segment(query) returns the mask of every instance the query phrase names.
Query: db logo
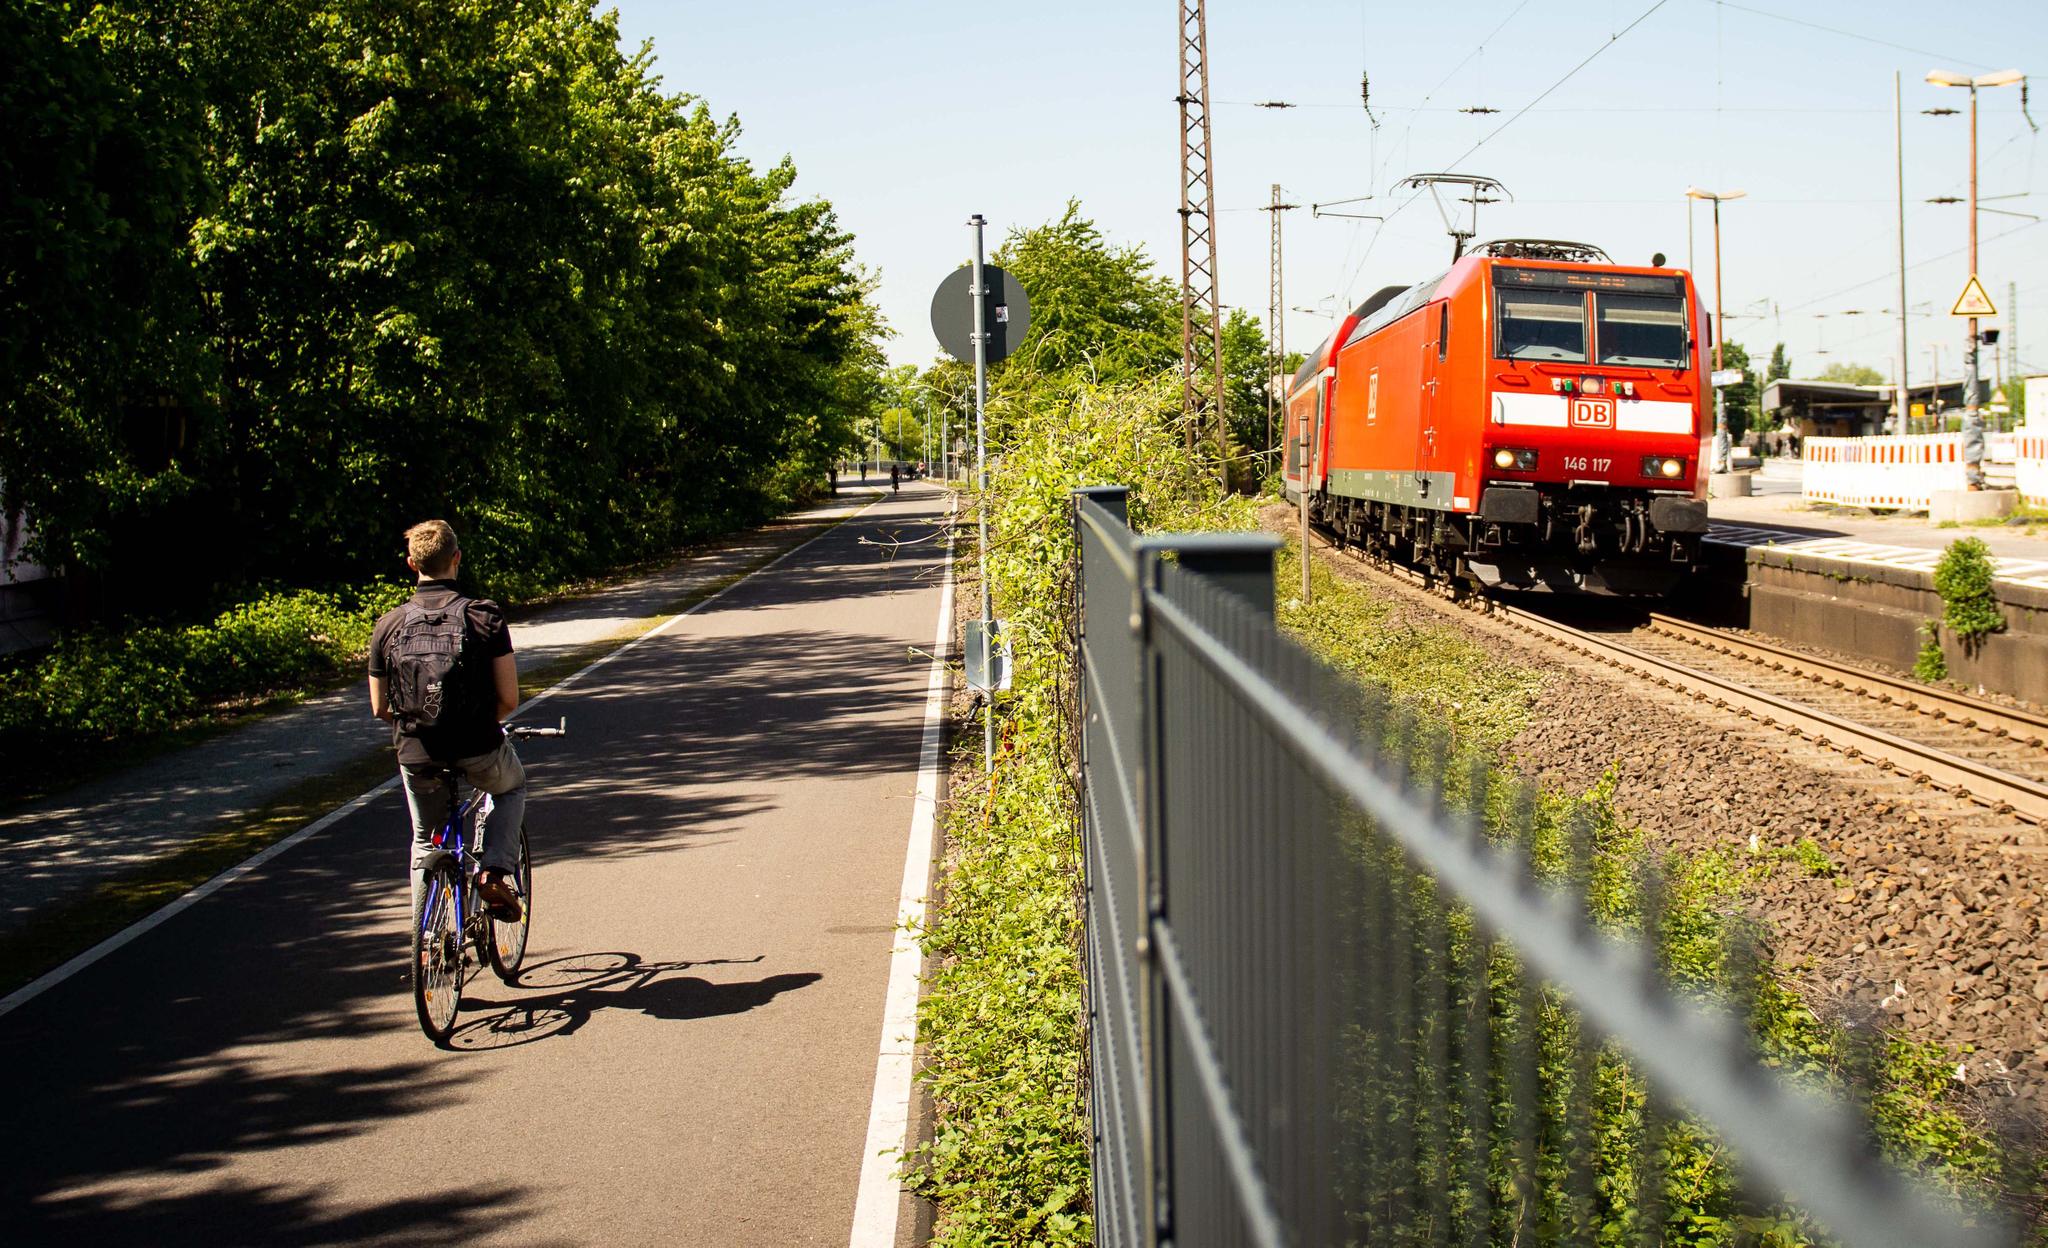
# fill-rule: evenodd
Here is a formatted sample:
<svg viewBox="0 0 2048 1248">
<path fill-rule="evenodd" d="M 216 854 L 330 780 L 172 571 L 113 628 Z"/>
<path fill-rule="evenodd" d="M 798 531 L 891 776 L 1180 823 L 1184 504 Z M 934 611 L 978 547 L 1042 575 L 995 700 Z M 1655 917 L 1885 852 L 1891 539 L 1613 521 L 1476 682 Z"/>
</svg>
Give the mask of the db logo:
<svg viewBox="0 0 2048 1248">
<path fill-rule="evenodd" d="M 1611 398 L 1598 398 L 1580 397 L 1571 400 L 1569 422 L 1572 427 L 1610 429 L 1614 428 L 1615 404 Z"/>
</svg>

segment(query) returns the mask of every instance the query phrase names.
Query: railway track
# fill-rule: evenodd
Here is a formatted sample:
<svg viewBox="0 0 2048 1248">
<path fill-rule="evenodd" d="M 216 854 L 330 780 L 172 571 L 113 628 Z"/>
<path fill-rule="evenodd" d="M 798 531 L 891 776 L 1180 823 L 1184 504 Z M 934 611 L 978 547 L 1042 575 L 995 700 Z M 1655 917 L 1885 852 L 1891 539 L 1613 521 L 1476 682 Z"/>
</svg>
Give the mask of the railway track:
<svg viewBox="0 0 2048 1248">
<path fill-rule="evenodd" d="M 1510 628 L 1661 687 L 1694 698 L 2004 814 L 2048 827 L 2048 719 L 1955 693 L 1833 663 L 1660 615 L 1628 638 L 1582 629 L 1520 606 L 1480 598 L 1463 604 Z M 1413 585 L 1429 586 L 1420 574 L 1346 550 L 1360 564 Z M 1338 549 L 1319 533 L 1323 545 Z"/>
<path fill-rule="evenodd" d="M 1862 707 L 1858 714 L 1882 717 L 1876 726 L 1893 727 L 1903 735 L 1918 737 L 1953 752 L 1966 753 L 2034 780 L 2048 781 L 2048 716 L 1781 647 L 1744 635 L 1653 612 L 1643 634 L 1706 651 L 1732 663 L 1754 667 L 1769 685 L 1799 690 L 1824 704 L 1853 704 Z"/>
</svg>

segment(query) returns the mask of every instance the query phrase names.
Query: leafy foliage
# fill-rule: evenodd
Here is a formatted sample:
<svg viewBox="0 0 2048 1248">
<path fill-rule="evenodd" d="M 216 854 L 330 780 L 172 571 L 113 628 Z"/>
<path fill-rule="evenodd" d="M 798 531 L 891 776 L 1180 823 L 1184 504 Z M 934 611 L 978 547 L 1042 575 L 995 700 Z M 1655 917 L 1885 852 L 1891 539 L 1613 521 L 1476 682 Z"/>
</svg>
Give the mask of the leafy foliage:
<svg viewBox="0 0 2048 1248">
<path fill-rule="evenodd" d="M 1875 368 L 1867 365 L 1842 361 L 1836 361 L 1829 364 L 1820 372 L 1816 380 L 1863 385 L 1881 385 L 1885 381 L 1883 374 Z"/>
<path fill-rule="evenodd" d="M 669 548 L 691 535 L 750 517 L 818 483 L 872 399 L 880 324 L 830 205 L 794 198 L 794 167 L 755 168 L 736 152 L 737 122 L 659 87 L 646 54 L 623 56 L 614 19 L 581 0 L 223 0 L 85 5 L 28 0 L 0 20 L 28 64 L 2 87 L 13 124 L 0 140 L 0 239 L 7 250 L 6 306 L 26 332 L 0 358 L 0 471 L 8 506 L 33 516 L 44 561 L 62 567 L 109 618 L 167 604 L 203 610 L 289 568 L 299 584 L 352 583 L 395 568 L 397 533 L 423 515 L 445 515 L 462 531 L 474 573 L 501 597 Z M 192 551 L 205 551 L 214 575 L 190 576 Z"/>
<path fill-rule="evenodd" d="M 208 623 L 179 627 L 145 626 L 71 633 L 28 666 L 0 674 L 0 747 L 17 753 L 22 738 L 55 736 L 62 739 L 110 738 L 164 731 L 201 707 L 227 697 L 253 697 L 293 689 L 312 679 L 334 676 L 363 660 L 375 618 L 407 597 L 407 589 L 392 584 L 357 593 L 273 592 L 232 608 Z"/>
<path fill-rule="evenodd" d="M 1141 246 L 1113 244 L 1072 200 L 1058 219 L 1027 229 L 1014 230 L 990 259 L 1006 267 L 1031 297 L 1032 328 L 1010 357 L 992 375 L 992 394 L 1024 395 L 1042 389 L 1149 382 L 1179 366 L 1182 313 L 1177 285 L 1153 269 Z M 1265 447 L 1267 342 L 1257 319 L 1240 309 L 1232 309 L 1222 326 L 1224 386 L 1233 458 L 1240 459 Z M 971 368 L 948 360 L 927 371 L 923 387 L 932 394 L 955 396 L 955 413 L 971 419 Z M 1171 422 L 1180 420 L 1177 397 L 1173 408 L 1161 414 Z M 1207 318 L 1197 318 L 1195 333 L 1208 333 Z"/>
<path fill-rule="evenodd" d="M 909 1162 L 913 1183 L 940 1203 L 936 1245 L 1090 1243 L 1088 1129 L 1081 1097 L 1082 1002 L 1074 887 L 1078 847 L 1061 699 L 1071 680 L 1069 579 L 1074 552 L 1070 491 L 1085 484 L 1128 483 L 1132 521 L 1141 528 L 1240 528 L 1249 523 L 1246 500 L 1222 498 L 1172 428 L 1180 393 L 1169 377 L 1117 386 L 1040 387 L 1026 395 L 1009 394 L 990 416 L 1006 452 L 987 496 L 990 554 L 973 568 L 988 573 L 994 599 L 1016 645 L 1015 687 L 998 704 L 999 759 L 986 784 L 956 784 L 949 816 L 946 885 L 930 917 L 923 944 L 936 965 L 920 1008 L 920 1031 L 930 1056 L 922 1077 L 938 1109 L 933 1144 Z"/>
<path fill-rule="evenodd" d="M 1922 643 L 1916 655 L 1912 671 L 1915 678 L 1930 683 L 1946 680 L 1948 676 L 1946 658 L 1940 642 L 1939 622 L 1930 620 L 1922 623 L 1919 629 L 1922 637 Z"/>
<path fill-rule="evenodd" d="M 1739 343 L 1729 340 L 1720 345 L 1722 368 L 1743 370 L 1744 380 L 1720 390 L 1731 437 L 1739 440 L 1747 430 L 1758 423 L 1762 385 L 1756 374 L 1748 351 Z"/>
<path fill-rule="evenodd" d="M 1981 645 L 1984 637 L 2003 628 L 2005 623 L 1994 592 L 1995 571 L 1990 561 L 1990 549 L 1981 538 L 1961 538 L 1949 544 L 1936 566 L 1933 577 L 1934 587 L 1944 604 L 1942 624 L 1959 639 L 1968 651 Z"/>
<path fill-rule="evenodd" d="M 1112 384 L 1150 377 L 1175 364 L 1180 354 L 1180 305 L 1177 287 L 1166 276 L 1155 273 L 1141 246 L 1111 244 L 1082 212 L 1078 202 L 1070 200 L 1060 218 L 1034 228 L 1014 231 L 991 259 L 1009 271 L 1032 301 L 1031 331 L 1012 355 L 1034 376 L 1069 375 Z"/>
</svg>

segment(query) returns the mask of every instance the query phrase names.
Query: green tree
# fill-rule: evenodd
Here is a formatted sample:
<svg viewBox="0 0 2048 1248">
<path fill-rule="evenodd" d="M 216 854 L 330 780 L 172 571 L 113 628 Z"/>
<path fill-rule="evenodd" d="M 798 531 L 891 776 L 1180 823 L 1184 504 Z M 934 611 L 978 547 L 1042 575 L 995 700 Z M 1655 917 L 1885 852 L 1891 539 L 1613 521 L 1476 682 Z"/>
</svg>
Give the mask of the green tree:
<svg viewBox="0 0 2048 1248">
<path fill-rule="evenodd" d="M 2025 417 L 2025 387 L 2024 380 L 2020 378 L 2011 378 L 2000 384 L 1996 392 L 2009 406 L 2012 420 L 2016 423 Z"/>
<path fill-rule="evenodd" d="M 1862 385 L 1882 385 L 1886 378 L 1875 368 L 1862 364 L 1839 361 L 1830 363 L 1818 375 L 1817 380 Z"/>
<path fill-rule="evenodd" d="M 118 524 L 154 524 L 195 486 L 195 478 L 179 457 L 196 438 L 187 415 L 206 390 L 207 354 L 198 334 L 199 306 L 184 241 L 203 180 L 192 40 L 179 38 L 180 15 L 146 7 L 23 0 L 0 8 L 0 46 L 6 50 L 0 89 L 0 291 L 7 329 L 0 343 L 0 512 L 33 514 L 44 561 L 84 573 L 107 568 L 113 557 L 108 530 Z"/>
<path fill-rule="evenodd" d="M 1761 391 L 1749 354 L 1742 345 L 1731 340 L 1722 344 L 1722 368 L 1743 371 L 1743 380 L 1721 390 L 1730 436 L 1738 441 L 1757 421 Z"/>
<path fill-rule="evenodd" d="M 1176 363 L 1180 355 L 1180 312 L 1177 286 L 1154 271 L 1141 246 L 1111 244 L 1082 212 L 1079 202 L 1070 200 L 1060 218 L 1035 228 L 1013 231 L 993 256 L 1021 285 L 1031 301 L 1032 325 L 1025 339 L 1013 352 L 1007 368 L 1042 375 L 1071 375 L 1110 383 L 1149 376 Z"/>
<path fill-rule="evenodd" d="M 91 6 L 28 0 L 0 15 L 0 35 L 29 62 L 0 85 L 12 120 L 0 148 L 10 179 L 0 204 L 13 335 L 0 365 L 0 481 L 35 518 L 51 559 L 98 570 L 120 603 L 289 575 L 301 583 L 354 579 L 392 568 L 392 535 L 423 512 L 461 524 L 473 569 L 502 590 L 582 575 L 750 516 L 817 484 L 876 400 L 883 325 L 830 204 L 796 196 L 793 165 L 757 168 L 737 154 L 738 123 L 657 85 L 648 52 L 621 54 L 615 21 L 578 0 L 125 0 Z M 213 551 L 211 579 L 190 576 L 191 550 Z"/>
<path fill-rule="evenodd" d="M 1791 376 L 1791 367 L 1785 344 L 1781 342 L 1774 345 L 1765 377 L 1766 384 Z"/>
<path fill-rule="evenodd" d="M 1241 309 L 1231 309 L 1224 320 L 1223 347 L 1226 404 L 1235 456 L 1257 455 L 1268 449 L 1266 404 L 1269 387 L 1270 345 L 1260 320 Z"/>
</svg>

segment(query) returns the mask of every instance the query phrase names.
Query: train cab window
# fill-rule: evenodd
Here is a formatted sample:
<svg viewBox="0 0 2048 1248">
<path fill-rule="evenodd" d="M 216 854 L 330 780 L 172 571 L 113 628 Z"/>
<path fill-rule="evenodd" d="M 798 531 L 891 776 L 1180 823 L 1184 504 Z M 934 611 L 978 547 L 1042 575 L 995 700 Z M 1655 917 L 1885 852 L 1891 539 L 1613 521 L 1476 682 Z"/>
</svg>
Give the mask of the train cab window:
<svg viewBox="0 0 2048 1248">
<path fill-rule="evenodd" d="M 1685 308 L 1682 297 L 1615 293 L 1602 291 L 1595 295 L 1598 355 L 1600 364 L 1684 369 L 1688 362 Z"/>
<path fill-rule="evenodd" d="M 1584 295 L 1576 290 L 1504 289 L 1496 291 L 1498 332 L 1497 357 L 1504 359 L 1543 361 L 1585 362 L 1587 358 L 1587 327 Z"/>
<path fill-rule="evenodd" d="M 1437 344 L 1437 355 L 1440 362 L 1446 358 L 1450 327 L 1450 304 L 1447 299 L 1440 306 L 1440 313 Z"/>
</svg>

